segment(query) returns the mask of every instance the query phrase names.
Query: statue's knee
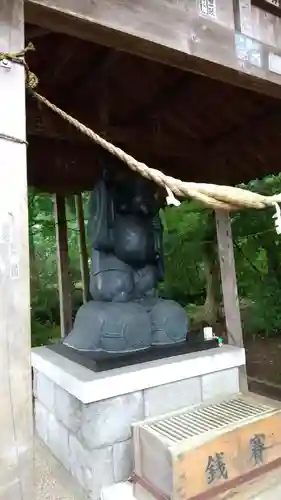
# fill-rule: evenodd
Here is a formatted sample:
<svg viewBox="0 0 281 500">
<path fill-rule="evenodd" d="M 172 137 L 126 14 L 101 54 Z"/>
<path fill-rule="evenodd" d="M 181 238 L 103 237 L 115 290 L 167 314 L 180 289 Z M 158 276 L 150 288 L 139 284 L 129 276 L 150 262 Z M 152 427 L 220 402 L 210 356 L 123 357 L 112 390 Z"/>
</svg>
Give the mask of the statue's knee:
<svg viewBox="0 0 281 500">
<path fill-rule="evenodd" d="M 184 342 L 186 339 L 188 333 L 189 327 L 188 315 L 184 308 L 177 303 L 171 300 L 167 300 L 159 299 L 156 304 L 151 310 L 150 315 L 152 325 L 153 339 L 153 343 L 156 345 Z"/>
<path fill-rule="evenodd" d="M 96 300 L 110 302 L 108 301 L 125 302 L 131 299 L 133 292 L 134 285 L 133 278 L 133 273 L 131 268 L 117 259 L 114 255 L 108 254 L 103 254 L 102 252 L 94 251 L 92 257 L 92 270 L 90 280 L 90 292 L 93 299 Z"/>
<path fill-rule="evenodd" d="M 149 265 L 136 271 L 135 269 L 134 275 L 135 297 L 140 298 L 144 297 L 148 294 L 152 293 L 156 289 L 157 285 L 157 274 L 156 276 L 157 271 L 156 266 Z"/>
</svg>

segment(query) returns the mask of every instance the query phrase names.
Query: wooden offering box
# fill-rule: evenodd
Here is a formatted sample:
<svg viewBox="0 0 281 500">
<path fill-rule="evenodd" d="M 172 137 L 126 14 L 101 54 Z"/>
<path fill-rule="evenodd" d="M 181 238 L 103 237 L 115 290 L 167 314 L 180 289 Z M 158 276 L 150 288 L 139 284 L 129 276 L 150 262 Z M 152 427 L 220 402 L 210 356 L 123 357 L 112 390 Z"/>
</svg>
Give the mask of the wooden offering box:
<svg viewBox="0 0 281 500">
<path fill-rule="evenodd" d="M 278 465 L 281 460 L 281 407 L 256 396 L 239 396 L 232 399 L 205 406 L 200 406 L 187 411 L 171 415 L 165 418 L 137 424 L 134 428 L 135 462 L 135 495 L 138 500 L 157 499 L 185 500 L 194 499 L 214 498 L 219 492 L 227 490 L 239 483 Z"/>
</svg>

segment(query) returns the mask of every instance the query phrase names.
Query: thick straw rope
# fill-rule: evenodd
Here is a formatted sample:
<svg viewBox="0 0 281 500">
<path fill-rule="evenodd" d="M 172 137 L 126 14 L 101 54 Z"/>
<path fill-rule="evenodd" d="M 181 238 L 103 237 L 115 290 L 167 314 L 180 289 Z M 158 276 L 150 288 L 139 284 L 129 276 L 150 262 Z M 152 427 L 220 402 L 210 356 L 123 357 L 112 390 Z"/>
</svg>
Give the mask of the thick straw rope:
<svg viewBox="0 0 281 500">
<path fill-rule="evenodd" d="M 34 50 L 33 44 L 29 44 L 28 47 L 21 52 L 14 54 L 0 53 L 0 60 L 7 59 L 13 62 L 24 65 L 26 72 L 26 84 L 28 89 L 35 98 L 40 101 L 90 139 L 126 164 L 129 168 L 160 186 L 164 188 L 168 188 L 172 191 L 174 195 L 180 198 L 192 198 L 200 202 L 213 209 L 226 210 L 238 210 L 244 208 L 249 208 L 262 209 L 275 204 L 281 202 L 281 195 L 271 196 L 265 196 L 235 187 L 202 183 L 185 182 L 167 175 L 160 171 L 149 167 L 145 164 L 138 161 L 130 155 L 126 153 L 120 148 L 115 146 L 100 136 L 92 130 L 53 104 L 47 99 L 35 91 L 38 83 L 38 79 L 29 69 L 23 58 L 28 50 Z"/>
</svg>

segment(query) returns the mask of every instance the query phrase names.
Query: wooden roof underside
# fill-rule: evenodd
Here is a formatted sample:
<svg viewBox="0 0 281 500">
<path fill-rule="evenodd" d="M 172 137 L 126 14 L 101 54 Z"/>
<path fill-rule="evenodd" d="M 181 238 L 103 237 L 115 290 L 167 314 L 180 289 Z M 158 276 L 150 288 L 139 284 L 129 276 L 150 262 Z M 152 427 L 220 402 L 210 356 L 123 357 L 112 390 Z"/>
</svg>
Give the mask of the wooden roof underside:
<svg viewBox="0 0 281 500">
<path fill-rule="evenodd" d="M 217 183 L 234 184 L 280 171 L 281 104 L 279 100 L 201 76 L 98 45 L 56 33 L 31 25 L 26 25 L 26 40 L 32 40 L 37 50 L 28 56 L 29 65 L 41 80 L 37 91 L 109 140 L 148 165 L 185 180 Z M 110 160 L 100 149 L 33 98 L 27 98 L 28 163 L 28 183 L 45 191 L 72 192 L 91 189 L 104 164 Z"/>
</svg>

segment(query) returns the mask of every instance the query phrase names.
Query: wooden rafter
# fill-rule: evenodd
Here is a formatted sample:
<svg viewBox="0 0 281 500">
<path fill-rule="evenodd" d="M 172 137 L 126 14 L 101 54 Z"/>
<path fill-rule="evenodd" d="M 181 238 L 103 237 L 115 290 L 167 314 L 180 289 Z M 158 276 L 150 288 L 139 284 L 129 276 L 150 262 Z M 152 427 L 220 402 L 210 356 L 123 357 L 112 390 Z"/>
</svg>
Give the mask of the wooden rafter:
<svg viewBox="0 0 281 500">
<path fill-rule="evenodd" d="M 268 13 L 269 13 L 278 17 L 281 17 L 281 7 L 280 5 L 276 5 L 275 6 L 274 1 L 266 0 L 251 0 L 251 3 L 252 5 L 257 7 Z"/>
<path fill-rule="evenodd" d="M 251 143 L 252 140 L 259 135 L 259 132 L 263 134 L 268 134 L 270 126 L 275 122 L 280 120 L 281 116 L 281 106 L 275 103 L 265 108 L 261 111 L 258 110 L 252 117 L 241 125 L 233 128 L 222 135 L 211 145 L 209 143 L 208 153 L 213 159 L 213 161 L 217 161 L 217 158 L 227 151 L 227 149 L 231 155 L 231 152 L 236 150 L 238 145 L 242 145 L 244 143 Z"/>
<path fill-rule="evenodd" d="M 114 0 L 94 4 L 88 0 L 70 4 L 72 9 L 78 8 L 82 18 L 77 21 L 66 0 L 25 0 L 27 14 L 31 19 L 35 12 L 41 26 L 53 26 L 54 31 L 71 34 L 94 41 L 101 35 L 101 42 L 107 40 L 108 47 L 92 44 L 56 33 L 38 41 L 37 53 L 31 55 L 30 66 L 40 77 L 39 92 L 111 142 L 150 166 L 182 179 L 212 182 L 235 183 L 266 173 L 266 164 L 272 173 L 277 167 L 277 159 L 273 150 L 277 148 L 279 111 L 278 101 L 213 80 L 136 57 L 123 51 L 140 54 L 178 66 L 180 52 L 184 57 L 183 69 L 188 70 L 191 59 L 197 63 L 193 70 L 205 74 L 212 74 L 200 65 L 212 60 L 209 53 L 217 50 L 212 37 L 215 33 L 222 46 L 222 52 L 217 52 L 218 58 L 223 57 L 222 66 L 212 65 L 218 80 L 221 76 L 220 71 L 229 72 L 224 64 L 231 65 L 228 59 L 228 48 L 233 46 L 233 38 L 220 38 L 222 26 L 227 30 L 226 19 L 233 19 L 229 7 L 233 0 L 218 0 L 217 18 L 221 25 L 204 18 L 204 31 L 195 1 L 189 2 L 189 10 L 185 12 L 186 1 L 170 2 L 162 0 L 136 0 L 132 11 L 129 0 L 119 3 Z M 94 154 L 100 166 L 100 151 L 89 140 L 44 107 L 38 110 L 33 102 L 28 101 L 28 115 L 29 157 L 39 158 L 41 138 L 62 139 L 67 142 L 67 146 L 48 146 L 48 162 L 57 155 L 49 173 L 63 185 L 63 178 L 67 175 L 67 183 L 91 186 L 93 181 L 92 171 Z M 54 57 L 47 65 L 49 54 L 56 46 L 62 55 L 68 58 L 63 69 L 56 73 L 56 82 L 51 76 L 57 63 Z M 52 181 L 32 162 L 30 177 L 41 185 Z M 252 70 L 245 66 L 248 76 L 243 75 L 243 69 L 236 76 L 242 87 Z M 157 37 L 166 35 L 166 47 L 159 48 Z M 262 89 L 262 70 L 255 82 L 256 88 Z M 281 85 L 275 87 L 276 95 L 281 96 Z M 186 41 L 184 51 L 177 36 Z M 149 18 L 148 29 L 144 28 L 147 14 Z M 111 16 L 114 9 L 118 9 L 118 17 Z M 174 60 L 162 58 L 163 52 Z M 138 30 L 144 30 L 143 37 L 138 36 Z M 169 10 L 169 32 L 166 16 Z M 222 16 L 220 9 L 222 3 L 225 9 Z M 199 49 L 204 52 L 198 61 Z M 142 78 L 136 77 L 136 68 Z M 190 45 L 190 32 L 194 37 Z M 131 18 L 132 24 L 125 23 Z"/>
<path fill-rule="evenodd" d="M 52 78 L 52 82 L 55 87 L 57 87 L 60 76 L 65 74 L 69 66 L 73 65 L 73 60 L 76 54 L 79 54 L 81 51 L 81 41 L 75 38 L 71 45 L 71 48 L 69 48 L 67 42 L 61 46 L 57 48 L 56 55 L 56 59 L 57 63 L 53 67 L 53 71 L 51 72 Z M 71 87 L 72 81 L 68 81 L 68 85 Z"/>
<path fill-rule="evenodd" d="M 31 25 L 33 26 L 28 25 L 26 28 L 25 32 L 25 36 L 28 41 L 31 40 L 37 39 L 43 37 L 52 33 L 49 29 L 47 29 L 37 26 Z"/>
<path fill-rule="evenodd" d="M 82 49 L 75 54 L 72 55 L 72 62 L 71 77 L 69 80 L 63 79 L 63 85 L 59 94 L 59 103 L 61 107 L 66 108 L 74 101 L 79 101 L 81 97 L 87 93 L 91 84 L 96 82 L 99 78 L 100 59 L 104 60 L 104 52 L 108 50 L 103 47 L 99 47 L 94 50 L 84 50 Z"/>
<path fill-rule="evenodd" d="M 103 126 L 100 119 L 95 123 L 92 116 L 84 116 L 81 121 L 85 123 L 91 123 L 91 128 L 98 133 L 106 137 L 114 143 L 137 150 L 140 148 L 143 150 L 143 144 L 145 144 L 145 150 L 149 153 L 161 148 L 161 154 L 169 156 L 175 154 L 178 156 L 185 156 L 187 151 L 188 140 L 182 146 L 175 144 L 175 140 L 171 135 L 162 133 L 161 135 L 156 134 L 152 134 L 150 130 L 141 129 L 130 127 L 121 127 L 109 125 Z M 37 136 L 53 139 L 59 139 L 71 141 L 78 144 L 82 142 L 91 143 L 88 139 L 66 122 L 47 109 L 43 107 L 39 109 L 35 107 L 35 102 L 33 99 L 29 108 L 28 106 L 28 112 L 27 131 L 28 135 Z M 72 111 L 72 115 L 78 118 L 81 113 L 78 109 Z M 195 149 L 194 143 L 190 144 Z"/>
<path fill-rule="evenodd" d="M 178 99 L 179 94 L 183 88 L 187 85 L 187 78 L 185 73 L 180 73 L 180 75 L 177 75 L 175 79 L 167 84 L 162 88 L 160 92 L 158 91 L 156 95 L 152 95 L 150 99 L 144 105 L 142 104 L 129 115 L 123 122 L 130 124 L 138 125 L 146 121 L 149 121 L 153 115 L 157 115 L 157 113 L 161 112 L 163 108 L 170 108 L 173 102 Z M 190 75 L 190 79 L 192 79 L 192 75 Z"/>
</svg>

